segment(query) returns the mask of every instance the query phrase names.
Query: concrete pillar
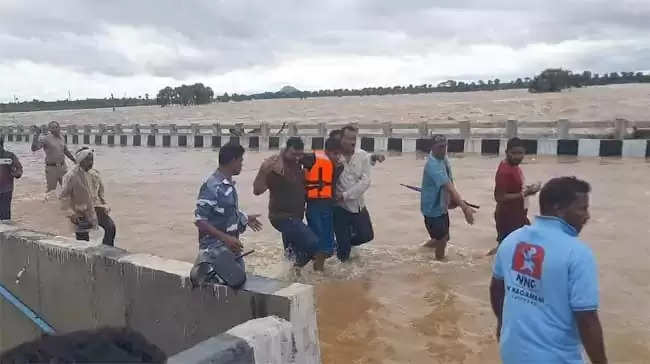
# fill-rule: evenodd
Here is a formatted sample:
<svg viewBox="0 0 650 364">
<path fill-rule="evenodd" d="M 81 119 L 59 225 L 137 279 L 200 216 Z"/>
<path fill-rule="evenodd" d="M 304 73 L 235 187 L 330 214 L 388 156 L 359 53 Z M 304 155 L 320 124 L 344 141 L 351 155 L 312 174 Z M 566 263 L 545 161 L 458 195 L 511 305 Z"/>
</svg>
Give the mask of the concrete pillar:
<svg viewBox="0 0 650 364">
<path fill-rule="evenodd" d="M 385 122 L 382 127 L 383 131 L 384 137 L 389 138 L 393 137 L 392 136 L 392 130 L 393 130 L 392 126 L 392 122 Z"/>
<path fill-rule="evenodd" d="M 518 121 L 516 120 L 507 120 L 506 123 L 506 136 L 508 139 L 519 136 L 518 135 Z"/>
<path fill-rule="evenodd" d="M 197 136 L 203 138 L 203 136 L 201 136 L 201 128 L 200 128 L 198 123 L 193 123 L 189 125 L 192 130 L 192 135 L 188 135 L 187 140 L 187 147 L 191 146 L 195 148 L 197 147 L 196 141 L 197 137 Z M 202 140 L 204 142 L 202 146 L 205 146 L 205 142 L 206 141 Z"/>
<path fill-rule="evenodd" d="M 462 120 L 464 121 L 459 121 L 459 129 L 462 140 L 463 139 L 467 141 L 471 138 L 471 125 L 469 120 Z M 468 150 L 467 148 L 464 150 Z"/>
<path fill-rule="evenodd" d="M 259 146 L 259 150 L 261 151 L 265 151 L 269 150 L 270 127 L 268 123 L 261 123 L 260 137 Z"/>
<path fill-rule="evenodd" d="M 294 122 L 290 123 L 289 124 L 288 131 L 288 135 L 291 136 L 298 136 L 298 128 L 296 123 Z"/>
<path fill-rule="evenodd" d="M 143 140 L 142 136 L 141 135 L 140 126 L 139 124 L 135 124 L 132 131 L 132 136 L 130 136 L 129 145 L 131 146 L 135 146 L 135 135 L 141 136 L 140 137 L 140 146 L 146 145 L 146 140 Z"/>
<path fill-rule="evenodd" d="M 179 146 L 178 139 L 178 134 L 177 125 L 175 124 L 170 124 L 169 127 L 170 143 L 170 147 L 177 147 Z"/>
<path fill-rule="evenodd" d="M 428 138 L 429 131 L 427 122 L 420 122 L 418 126 L 418 132 L 420 137 L 423 138 Z"/>
<path fill-rule="evenodd" d="M 615 138 L 619 140 L 624 140 L 627 134 L 628 121 L 626 119 L 618 118 L 615 121 Z"/>
<path fill-rule="evenodd" d="M 150 133 L 149 135 L 153 137 L 153 139 L 155 142 L 155 146 L 162 146 L 162 139 L 158 133 L 159 132 L 158 127 L 158 125 L 152 123 L 150 126 Z M 147 140 L 145 145 L 149 146 L 149 137 L 148 135 Z"/>
<path fill-rule="evenodd" d="M 318 135 L 324 138 L 327 138 L 328 134 L 327 131 L 327 127 L 326 123 L 322 122 L 321 121 L 318 125 L 319 127 L 318 131 Z"/>
<path fill-rule="evenodd" d="M 558 121 L 558 138 L 561 139 L 569 139 L 569 120 L 567 119 L 561 119 L 559 120 Z"/>
<path fill-rule="evenodd" d="M 66 134 L 69 135 L 68 139 L 68 143 L 72 144 L 76 144 L 73 141 L 74 138 L 73 137 L 74 135 L 78 135 L 77 129 L 75 126 L 71 126 L 71 125 L 66 127 L 67 131 Z M 43 130 L 47 130 L 45 129 L 40 129 Z"/>
</svg>

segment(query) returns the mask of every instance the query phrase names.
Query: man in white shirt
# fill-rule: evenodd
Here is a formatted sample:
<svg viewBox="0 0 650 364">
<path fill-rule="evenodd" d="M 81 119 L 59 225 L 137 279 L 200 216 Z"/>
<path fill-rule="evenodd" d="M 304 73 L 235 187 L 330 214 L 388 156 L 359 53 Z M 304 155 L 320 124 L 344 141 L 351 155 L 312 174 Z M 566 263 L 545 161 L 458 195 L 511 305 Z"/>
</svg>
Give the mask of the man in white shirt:
<svg viewBox="0 0 650 364">
<path fill-rule="evenodd" d="M 334 210 L 334 224 L 337 246 L 337 256 L 342 262 L 349 259 L 352 246 L 358 246 L 373 240 L 374 236 L 372 224 L 364 199 L 364 194 L 371 184 L 370 172 L 371 164 L 371 156 L 363 150 L 355 150 L 358 131 L 356 127 L 349 125 L 343 128 L 342 140 L 344 169 L 338 180 L 336 188 L 336 195 L 337 205 Z"/>
</svg>

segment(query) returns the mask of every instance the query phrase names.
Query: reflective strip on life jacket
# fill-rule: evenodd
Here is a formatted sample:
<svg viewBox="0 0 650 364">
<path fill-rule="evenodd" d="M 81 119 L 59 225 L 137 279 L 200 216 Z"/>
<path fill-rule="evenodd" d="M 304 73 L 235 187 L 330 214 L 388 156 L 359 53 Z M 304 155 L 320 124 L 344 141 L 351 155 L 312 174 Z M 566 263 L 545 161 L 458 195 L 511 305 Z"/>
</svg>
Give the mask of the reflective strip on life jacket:
<svg viewBox="0 0 650 364">
<path fill-rule="evenodd" d="M 333 188 L 332 184 L 334 175 L 334 166 L 332 162 L 323 151 L 316 151 L 315 154 L 316 159 L 314 164 L 311 169 L 305 172 L 305 176 L 307 195 L 308 199 L 329 199 L 333 197 Z"/>
</svg>

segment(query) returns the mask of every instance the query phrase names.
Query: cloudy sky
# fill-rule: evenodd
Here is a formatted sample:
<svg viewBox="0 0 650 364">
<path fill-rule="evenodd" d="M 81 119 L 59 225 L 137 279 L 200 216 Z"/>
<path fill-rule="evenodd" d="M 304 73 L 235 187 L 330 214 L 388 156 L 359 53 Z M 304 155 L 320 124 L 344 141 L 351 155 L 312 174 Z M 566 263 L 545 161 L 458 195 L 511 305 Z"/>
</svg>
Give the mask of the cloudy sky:
<svg viewBox="0 0 650 364">
<path fill-rule="evenodd" d="M 646 0 L 399 0 L 301 0 L 289 1 L 247 0 L 139 1 L 67 0 L 60 2 L 33 0 L 0 0 L 0 101 L 7 102 L 15 95 L 21 100 L 36 98 L 48 100 L 65 98 L 69 89 L 73 98 L 104 97 L 112 92 L 120 96 L 154 95 L 162 86 L 203 81 L 218 93 L 276 90 L 287 84 L 303 89 L 340 88 L 431 83 L 451 78 L 469 80 L 496 78 L 507 79 L 532 75 L 546 67 L 561 66 L 576 70 L 589 69 L 598 72 L 649 70 L 650 60 L 650 1 Z"/>
</svg>

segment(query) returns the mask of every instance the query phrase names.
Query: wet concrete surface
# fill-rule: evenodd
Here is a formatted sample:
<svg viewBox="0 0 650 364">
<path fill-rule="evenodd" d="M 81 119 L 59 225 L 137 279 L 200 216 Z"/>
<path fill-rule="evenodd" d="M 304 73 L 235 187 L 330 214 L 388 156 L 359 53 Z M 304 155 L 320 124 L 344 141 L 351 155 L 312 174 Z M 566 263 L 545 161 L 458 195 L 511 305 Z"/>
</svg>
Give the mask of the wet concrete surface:
<svg viewBox="0 0 650 364">
<path fill-rule="evenodd" d="M 248 271 L 262 275 L 313 284 L 317 287 L 319 329 L 324 363 L 498 363 L 498 348 L 494 338 L 495 322 L 489 304 L 488 289 L 491 259 L 484 254 L 495 245 L 493 179 L 500 158 L 458 155 L 451 158 L 458 187 L 465 199 L 481 205 L 475 226 L 466 226 L 459 211 L 452 212 L 451 243 L 448 263 L 435 262 L 432 251 L 419 247 L 428 238 L 419 209 L 419 194 L 401 187 L 399 183 L 419 185 L 424 161 L 411 154 L 389 156 L 386 162 L 373 168 L 373 184 L 366 196 L 375 231 L 375 241 L 359 248 L 354 259 L 344 265 L 330 258 L 324 274 L 314 273 L 309 266 L 301 277 L 294 277 L 282 256 L 280 236 L 263 217 L 264 231 L 247 232 L 242 239 L 247 249 L 257 250 L 247 260 Z M 594 250 L 600 274 L 602 317 L 610 363 L 645 363 L 650 357 L 650 218 L 646 207 L 650 205 L 650 165 L 644 159 L 624 159 L 529 157 L 522 167 L 528 182 L 545 181 L 554 176 L 575 175 L 592 183 L 591 211 L 592 219 L 581 234 Z M 96 168 L 102 173 L 117 230 L 116 245 L 133 252 L 144 252 L 192 262 L 197 250 L 197 236 L 193 221 L 195 199 L 202 180 L 217 167 L 217 153 L 211 150 L 111 147 L 96 148 Z M 28 144 L 8 144 L 8 148 L 18 154 L 25 168 L 24 177 L 16 183 L 13 207 L 14 220 L 26 227 L 71 236 L 72 231 L 57 200 L 44 201 L 44 170 L 42 152 L 30 153 Z M 244 170 L 237 180 L 242 208 L 249 213 L 267 213 L 268 196 L 252 196 L 252 182 L 260 163 L 269 153 L 250 152 L 245 155 Z M 539 209 L 534 198 L 529 206 L 531 218 Z"/>
</svg>

